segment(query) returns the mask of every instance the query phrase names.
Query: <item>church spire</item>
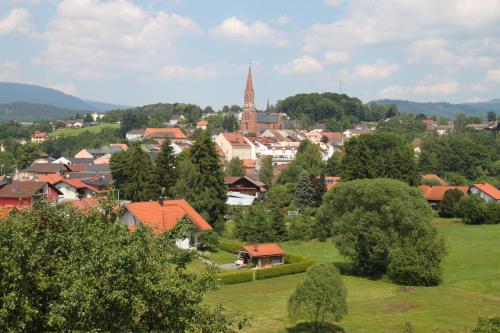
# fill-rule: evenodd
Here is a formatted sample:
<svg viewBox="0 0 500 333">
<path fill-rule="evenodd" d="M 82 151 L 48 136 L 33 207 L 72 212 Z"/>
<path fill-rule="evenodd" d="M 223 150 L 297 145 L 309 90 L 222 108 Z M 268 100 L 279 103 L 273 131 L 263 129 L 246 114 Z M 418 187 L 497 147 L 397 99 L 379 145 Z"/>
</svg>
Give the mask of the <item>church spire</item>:
<svg viewBox="0 0 500 333">
<path fill-rule="evenodd" d="M 251 69 L 251 65 L 249 65 L 245 93 L 245 97 L 244 102 L 245 106 L 252 107 L 253 109 L 254 105 L 254 95 L 253 82 Z"/>
</svg>

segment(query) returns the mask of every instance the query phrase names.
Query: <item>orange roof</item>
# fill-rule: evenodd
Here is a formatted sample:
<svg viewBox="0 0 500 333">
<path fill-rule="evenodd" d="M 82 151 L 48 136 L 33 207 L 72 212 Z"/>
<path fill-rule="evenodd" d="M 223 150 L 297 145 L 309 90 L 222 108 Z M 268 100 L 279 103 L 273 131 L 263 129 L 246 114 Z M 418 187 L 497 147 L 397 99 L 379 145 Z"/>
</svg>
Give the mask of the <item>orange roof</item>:
<svg viewBox="0 0 500 333">
<path fill-rule="evenodd" d="M 500 190 L 499 190 L 492 185 L 488 183 L 480 183 L 478 184 L 474 184 L 471 186 L 475 187 L 489 196 L 495 200 L 500 200 Z"/>
<path fill-rule="evenodd" d="M 326 176 L 325 179 L 326 189 L 329 190 L 335 186 L 341 179 L 341 177 L 333 176 Z"/>
<path fill-rule="evenodd" d="M 279 247 L 276 243 L 269 243 L 267 244 L 256 244 L 245 246 L 243 246 L 243 248 L 249 255 L 253 257 L 268 256 L 281 255 L 285 254 L 284 250 Z"/>
<path fill-rule="evenodd" d="M 81 179 L 77 178 L 65 178 L 60 181 L 61 182 L 63 182 L 77 189 L 86 188 L 96 193 L 105 192 L 107 191 L 99 190 L 98 188 L 88 184 L 84 183 Z"/>
<path fill-rule="evenodd" d="M 344 135 L 340 132 L 322 132 L 321 135 L 326 137 L 331 141 L 341 141 L 344 139 Z"/>
<path fill-rule="evenodd" d="M 446 181 L 437 175 L 435 174 L 423 174 L 422 177 L 423 180 L 432 181 L 436 181 L 440 183 L 442 185 L 448 185 Z"/>
<path fill-rule="evenodd" d="M 123 151 L 124 151 L 128 150 L 128 146 L 126 144 L 118 143 L 114 143 L 109 145 L 111 147 L 117 147 L 121 149 Z"/>
<path fill-rule="evenodd" d="M 256 160 L 250 159 L 244 159 L 243 162 L 244 167 L 247 168 L 255 168 L 256 166 Z"/>
<path fill-rule="evenodd" d="M 130 212 L 142 223 L 149 226 L 154 230 L 157 235 L 173 228 L 179 220 L 186 216 L 190 218 L 193 223 L 197 226 L 199 230 L 211 230 L 212 228 L 200 214 L 185 200 L 165 200 L 162 207 L 157 201 L 145 202 L 135 202 L 126 204 L 125 208 Z"/>
<path fill-rule="evenodd" d="M 46 175 L 40 174 L 36 176 L 38 177 L 39 181 L 46 182 L 52 185 L 53 185 L 61 181 L 63 178 L 61 175 L 57 174 L 48 174 Z"/>
<path fill-rule="evenodd" d="M 232 145 L 249 146 L 248 142 L 247 142 L 242 134 L 238 133 L 233 133 L 227 132 L 229 133 L 222 133 L 222 134 L 230 143 Z"/>
<path fill-rule="evenodd" d="M 421 191 L 424 197 L 427 201 L 442 201 L 444 197 L 444 195 L 447 190 L 453 189 L 457 189 L 461 191 L 465 194 L 466 194 L 468 190 L 468 186 L 446 186 L 440 185 L 436 186 L 422 185 L 418 187 Z"/>
<path fill-rule="evenodd" d="M 208 121 L 204 120 L 200 120 L 202 121 L 197 122 L 197 126 L 199 127 L 203 126 L 207 126 L 208 125 Z"/>
<path fill-rule="evenodd" d="M 169 133 L 173 135 L 174 135 L 175 139 L 185 139 L 187 138 L 185 134 L 179 129 L 181 128 L 172 127 L 174 128 L 146 128 L 145 135 L 146 136 L 148 136 L 152 134 L 161 133 Z"/>
</svg>

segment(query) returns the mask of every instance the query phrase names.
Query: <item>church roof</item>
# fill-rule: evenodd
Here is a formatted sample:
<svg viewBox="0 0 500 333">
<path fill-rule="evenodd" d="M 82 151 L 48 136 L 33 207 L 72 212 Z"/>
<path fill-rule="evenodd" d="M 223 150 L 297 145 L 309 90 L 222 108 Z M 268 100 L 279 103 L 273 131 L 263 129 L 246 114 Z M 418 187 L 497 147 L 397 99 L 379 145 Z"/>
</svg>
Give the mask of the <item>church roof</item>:
<svg viewBox="0 0 500 333">
<path fill-rule="evenodd" d="M 261 113 L 257 113 L 257 122 L 260 123 L 275 123 L 279 122 L 280 118 L 280 115 L 278 114 L 271 114 Z"/>
<path fill-rule="evenodd" d="M 253 93 L 253 81 L 252 77 L 251 66 L 249 66 L 247 78 L 246 87 L 245 91 L 247 92 L 252 91 Z"/>
</svg>

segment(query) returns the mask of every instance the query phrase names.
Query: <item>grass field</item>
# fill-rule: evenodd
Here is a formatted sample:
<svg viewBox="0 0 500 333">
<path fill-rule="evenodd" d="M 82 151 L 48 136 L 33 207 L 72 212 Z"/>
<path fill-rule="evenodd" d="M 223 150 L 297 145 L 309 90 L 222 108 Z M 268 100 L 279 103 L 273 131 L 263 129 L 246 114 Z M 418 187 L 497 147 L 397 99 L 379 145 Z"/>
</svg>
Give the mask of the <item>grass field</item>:
<svg viewBox="0 0 500 333">
<path fill-rule="evenodd" d="M 349 314 L 338 324 L 348 332 L 401 332 L 405 321 L 411 321 L 417 333 L 438 332 L 464 332 L 473 327 L 478 316 L 500 315 L 500 225 L 467 226 L 454 220 L 435 219 L 434 221 L 440 233 L 446 240 L 448 252 L 443 264 L 444 270 L 443 283 L 436 287 L 418 287 L 406 288 L 381 280 L 375 281 L 359 277 L 343 276 L 348 290 Z M 214 304 L 219 303 L 232 310 L 242 311 L 253 317 L 252 326 L 246 332 L 284 332 L 295 325 L 287 319 L 286 305 L 288 297 L 304 274 L 298 274 L 241 284 L 230 285 L 208 295 L 208 302 Z M 337 262 L 346 261 L 339 254 L 331 242 L 315 242 L 291 243 L 281 244 L 287 252 L 313 257 L 318 262 L 332 261 Z"/>
<path fill-rule="evenodd" d="M 99 132 L 104 128 L 108 127 L 113 128 L 119 128 L 120 124 L 115 124 L 107 123 L 105 124 L 101 124 L 93 126 L 80 128 L 64 128 L 58 129 L 54 131 L 49 134 L 50 137 L 76 136 L 84 132 L 98 133 Z"/>
</svg>

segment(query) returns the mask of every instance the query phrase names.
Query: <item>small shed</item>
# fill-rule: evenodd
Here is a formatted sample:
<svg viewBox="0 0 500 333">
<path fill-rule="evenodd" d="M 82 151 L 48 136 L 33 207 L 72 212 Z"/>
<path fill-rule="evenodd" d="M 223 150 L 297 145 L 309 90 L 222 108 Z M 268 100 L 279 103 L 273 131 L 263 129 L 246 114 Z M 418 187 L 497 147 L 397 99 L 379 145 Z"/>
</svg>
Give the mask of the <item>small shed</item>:
<svg viewBox="0 0 500 333">
<path fill-rule="evenodd" d="M 277 265 L 284 264 L 284 258 L 285 252 L 277 244 L 273 243 L 269 243 L 267 244 L 256 244 L 245 246 L 239 251 L 239 260 L 242 260 L 244 264 L 248 264 L 253 263 L 255 267 L 259 268 Z"/>
</svg>

